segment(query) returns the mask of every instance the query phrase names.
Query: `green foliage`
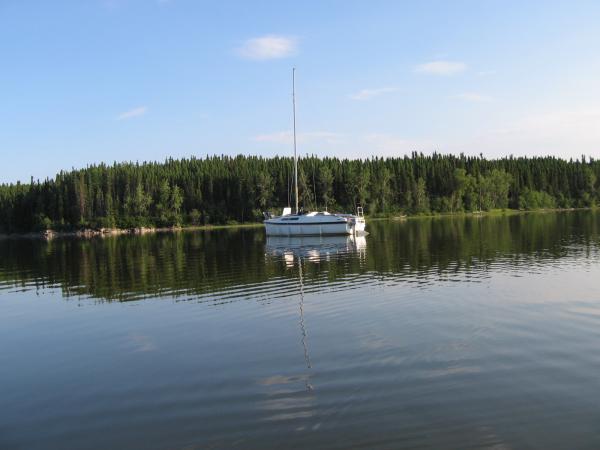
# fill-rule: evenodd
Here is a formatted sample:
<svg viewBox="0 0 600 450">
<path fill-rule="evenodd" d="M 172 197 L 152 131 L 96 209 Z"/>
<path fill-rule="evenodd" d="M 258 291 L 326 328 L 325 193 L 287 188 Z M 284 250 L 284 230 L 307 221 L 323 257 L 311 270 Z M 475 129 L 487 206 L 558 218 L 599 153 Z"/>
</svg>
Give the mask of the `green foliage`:
<svg viewBox="0 0 600 450">
<path fill-rule="evenodd" d="M 193 225 L 200 225 L 201 223 L 201 214 L 199 210 L 197 209 L 192 209 L 192 210 L 189 214 L 189 223 Z"/>
<path fill-rule="evenodd" d="M 320 195 L 320 199 L 319 203 L 325 206 L 325 208 L 330 207 L 332 202 L 334 201 L 333 192 L 333 185 L 334 179 L 333 174 L 331 170 L 328 166 L 324 166 L 319 169 L 317 180 L 317 191 Z"/>
<path fill-rule="evenodd" d="M 508 207 L 508 197 L 510 185 L 512 178 L 509 174 L 502 170 L 494 169 L 487 178 L 487 186 L 489 198 L 489 203 L 491 208 L 504 209 Z"/>
<path fill-rule="evenodd" d="M 418 214 L 421 213 L 426 213 L 430 211 L 429 204 L 429 197 L 427 191 L 426 183 L 423 178 L 419 178 L 415 184 L 412 191 L 413 193 L 413 212 Z"/>
<path fill-rule="evenodd" d="M 34 228 L 39 231 L 43 231 L 46 230 L 51 229 L 53 224 L 51 219 L 49 218 L 44 214 L 38 214 L 36 217 L 35 222 L 35 226 Z"/>
<path fill-rule="evenodd" d="M 547 193 L 543 191 L 538 191 L 532 190 L 525 188 L 522 192 L 519 197 L 519 208 L 527 210 L 554 208 L 556 207 L 556 200 L 552 196 Z"/>
<path fill-rule="evenodd" d="M 163 163 L 127 163 L 108 165 L 102 164 L 58 174 L 55 178 L 24 184 L 0 184 L 0 231 L 29 231 L 49 228 L 167 226 L 182 224 L 219 224 L 261 221 L 262 212 L 293 204 L 293 160 L 289 158 L 267 158 L 248 156 L 214 156 L 201 159 L 167 160 Z M 300 205 L 306 210 L 326 207 L 331 211 L 353 211 L 357 205 L 365 206 L 368 214 L 451 212 L 512 208 L 589 207 L 597 204 L 600 164 L 594 160 L 568 161 L 555 158 L 510 158 L 488 160 L 478 157 L 414 154 L 399 158 L 375 158 L 360 160 L 309 157 L 301 158 L 299 171 Z"/>
<path fill-rule="evenodd" d="M 455 189 L 453 192 L 453 204 L 454 210 L 460 211 L 462 209 L 470 211 L 477 209 L 477 183 L 475 177 L 467 173 L 466 169 L 462 168 L 457 168 L 454 173 L 455 183 Z"/>
</svg>

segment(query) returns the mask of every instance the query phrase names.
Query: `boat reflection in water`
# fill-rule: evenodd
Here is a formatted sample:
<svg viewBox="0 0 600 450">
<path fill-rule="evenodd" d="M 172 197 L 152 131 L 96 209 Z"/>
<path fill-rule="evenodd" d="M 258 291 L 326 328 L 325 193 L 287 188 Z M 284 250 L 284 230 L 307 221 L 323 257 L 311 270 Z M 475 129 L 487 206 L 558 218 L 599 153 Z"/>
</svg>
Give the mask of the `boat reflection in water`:
<svg viewBox="0 0 600 450">
<path fill-rule="evenodd" d="M 288 269 L 297 270 L 299 287 L 298 294 L 298 299 L 300 338 L 301 344 L 303 348 L 305 365 L 308 373 L 297 376 L 305 381 L 306 392 L 311 392 L 315 389 L 311 381 L 313 368 L 310 357 L 308 342 L 308 334 L 304 311 L 305 290 L 304 281 L 304 267 L 307 262 L 313 262 L 328 261 L 333 258 L 351 254 L 357 255 L 362 259 L 366 256 L 366 239 L 364 235 L 359 236 L 353 235 L 346 235 L 342 236 L 297 236 L 293 237 L 275 236 L 267 236 L 266 253 L 267 257 L 283 258 Z"/>
<path fill-rule="evenodd" d="M 366 254 L 366 237 L 363 235 L 342 235 L 338 236 L 297 236 L 293 237 L 279 236 L 267 236 L 266 247 L 266 256 L 283 257 L 287 266 L 294 266 L 294 259 L 313 262 L 317 262 L 346 254 L 358 254 L 359 258 L 364 258 Z"/>
</svg>

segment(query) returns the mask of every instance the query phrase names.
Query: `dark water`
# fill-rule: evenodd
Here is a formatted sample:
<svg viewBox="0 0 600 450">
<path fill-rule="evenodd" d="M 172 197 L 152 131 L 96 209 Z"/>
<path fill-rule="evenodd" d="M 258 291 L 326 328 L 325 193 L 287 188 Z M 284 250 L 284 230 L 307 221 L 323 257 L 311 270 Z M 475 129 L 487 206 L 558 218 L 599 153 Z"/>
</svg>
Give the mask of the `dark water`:
<svg viewBox="0 0 600 450">
<path fill-rule="evenodd" d="M 0 449 L 124 449 L 437 448 L 551 449 L 600 448 L 600 213 L 573 212 L 505 217 L 463 218 L 368 223 L 369 236 L 362 239 L 336 238 L 266 239 L 261 228 L 79 240 L 59 239 L 48 243 L 28 240 L 0 240 Z"/>
</svg>

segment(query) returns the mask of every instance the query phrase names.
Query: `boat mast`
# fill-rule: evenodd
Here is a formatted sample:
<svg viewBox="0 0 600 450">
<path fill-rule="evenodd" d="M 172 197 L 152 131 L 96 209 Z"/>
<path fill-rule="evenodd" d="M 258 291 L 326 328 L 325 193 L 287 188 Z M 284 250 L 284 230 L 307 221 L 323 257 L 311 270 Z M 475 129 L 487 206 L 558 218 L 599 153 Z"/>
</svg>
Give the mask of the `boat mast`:
<svg viewBox="0 0 600 450">
<path fill-rule="evenodd" d="M 292 76 L 292 84 L 293 90 L 292 94 L 293 106 L 293 134 L 294 156 L 294 172 L 295 194 L 295 204 L 296 214 L 300 213 L 299 212 L 299 207 L 298 184 L 298 162 L 296 144 L 296 121 L 295 98 L 295 67 L 293 67 Z"/>
</svg>

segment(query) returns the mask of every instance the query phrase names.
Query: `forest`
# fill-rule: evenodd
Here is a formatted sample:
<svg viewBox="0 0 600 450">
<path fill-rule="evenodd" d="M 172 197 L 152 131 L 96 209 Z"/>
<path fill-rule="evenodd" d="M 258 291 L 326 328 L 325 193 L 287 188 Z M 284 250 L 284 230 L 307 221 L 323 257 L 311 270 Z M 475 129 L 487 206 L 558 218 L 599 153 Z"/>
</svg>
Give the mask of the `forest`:
<svg viewBox="0 0 600 450">
<path fill-rule="evenodd" d="M 122 163 L 92 165 L 80 170 L 62 171 L 53 178 L 0 185 L 0 232 L 16 232 L 94 228 L 120 228 L 247 223 L 261 221 L 263 211 L 280 212 L 281 207 L 293 204 L 293 159 L 280 157 L 238 156 L 211 156 L 203 158 L 169 159 L 164 162 Z M 592 159 L 566 160 L 554 157 L 510 157 L 492 160 L 477 156 L 414 153 L 403 157 L 356 159 L 323 158 L 308 156 L 301 158 L 299 164 L 299 201 L 304 210 L 323 209 L 352 213 L 360 204 L 370 216 L 385 215 L 472 212 L 500 209 L 585 208 L 594 207 L 598 200 L 600 163 Z"/>
</svg>

